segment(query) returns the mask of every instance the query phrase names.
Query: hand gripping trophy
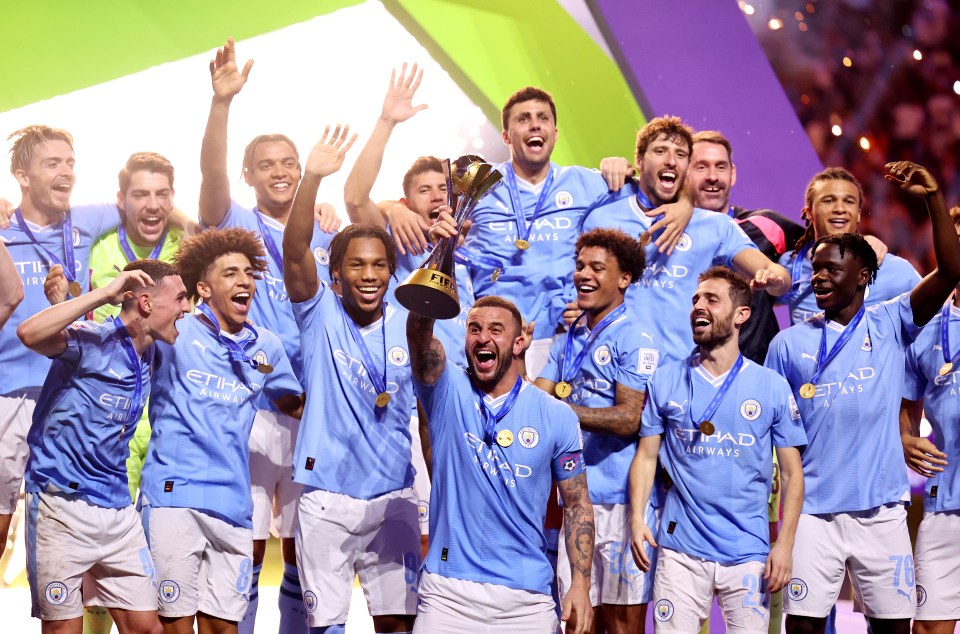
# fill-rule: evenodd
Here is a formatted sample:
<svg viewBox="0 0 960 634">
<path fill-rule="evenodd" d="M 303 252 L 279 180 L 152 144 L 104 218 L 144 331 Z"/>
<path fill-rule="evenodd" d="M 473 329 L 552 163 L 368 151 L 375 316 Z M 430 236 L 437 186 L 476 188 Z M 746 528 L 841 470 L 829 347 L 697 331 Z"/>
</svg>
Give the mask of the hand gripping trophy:
<svg viewBox="0 0 960 634">
<path fill-rule="evenodd" d="M 456 249 L 457 236 L 440 240 L 426 260 L 397 287 L 395 295 L 399 303 L 410 311 L 431 319 L 452 319 L 461 312 L 454 269 L 454 253 Z M 465 155 L 457 159 L 452 165 L 448 158 L 441 162 L 446 182 L 448 203 L 458 231 L 482 198 L 501 184 L 502 174 L 477 155 Z"/>
</svg>

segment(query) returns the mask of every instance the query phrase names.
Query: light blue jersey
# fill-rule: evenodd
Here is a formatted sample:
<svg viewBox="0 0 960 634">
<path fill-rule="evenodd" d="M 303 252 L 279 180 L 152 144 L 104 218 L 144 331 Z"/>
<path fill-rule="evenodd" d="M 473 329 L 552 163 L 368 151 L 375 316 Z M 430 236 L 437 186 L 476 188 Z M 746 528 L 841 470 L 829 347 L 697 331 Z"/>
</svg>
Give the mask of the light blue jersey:
<svg viewBox="0 0 960 634">
<path fill-rule="evenodd" d="M 673 482 L 666 495 L 657 542 L 663 547 L 726 565 L 765 560 L 769 552 L 769 533 L 767 501 L 771 491 L 774 447 L 802 447 L 806 441 L 798 409 L 786 381 L 775 373 L 746 359 L 739 373 L 716 410 L 709 418 L 716 431 L 707 437 L 698 429 L 697 423 L 728 375 L 713 377 L 699 364 L 699 354 L 665 365 L 657 370 L 648 384 L 647 399 L 642 418 L 641 436 L 664 435 L 659 458 Z"/>
<path fill-rule="evenodd" d="M 911 291 L 922 278 L 908 261 L 888 253 L 879 268 L 875 282 L 867 286 L 863 305 L 870 306 L 875 305 Z M 796 255 L 795 251 L 788 251 L 780 258 L 779 263 L 792 273 L 793 285 L 791 292 L 781 298 L 779 303 L 785 303 L 789 307 L 791 324 L 795 325 L 822 311 L 818 309 L 811 285 L 812 272 L 811 251 L 807 249 L 798 270 L 795 266 Z"/>
<path fill-rule="evenodd" d="M 474 222 L 463 243 L 470 251 L 499 260 L 504 264 L 503 272 L 496 281 L 492 280 L 492 270 L 479 266 L 471 271 L 476 298 L 498 294 L 513 301 L 526 321 L 535 321 L 534 339 L 551 338 L 562 321 L 561 316 L 566 304 L 575 298 L 572 282 L 574 248 L 582 219 L 588 211 L 610 197 L 620 196 L 609 192 L 599 171 L 580 167 L 562 167 L 551 163 L 553 178 L 550 188 L 543 196 L 543 205 L 538 217 L 533 218 L 546 181 L 534 186 L 517 177 L 520 201 L 527 223 L 532 225 L 528 239 L 530 247 L 524 251 L 515 246 L 518 234 L 509 188 L 506 182 L 484 198 L 471 216 Z M 494 166 L 506 176 L 507 163 Z"/>
<path fill-rule="evenodd" d="M 67 327 L 67 347 L 63 353 L 54 358 L 37 403 L 28 437 L 29 455 L 25 479 L 27 492 L 45 492 L 51 488 L 76 495 L 92 504 L 108 508 L 124 508 L 131 504 L 127 478 L 126 460 L 129 454 L 128 445 L 150 390 L 150 370 L 155 347 L 148 347 L 139 360 L 142 385 L 138 402 L 134 402 L 137 383 L 137 371 L 123 343 L 127 337 L 112 321 L 104 324 L 84 320 Z"/>
<path fill-rule="evenodd" d="M 947 374 L 941 376 L 938 371 L 945 363 L 941 338 L 942 313 L 938 313 L 927 325 L 908 350 L 904 397 L 913 400 L 923 399 L 925 413 L 934 430 L 934 443 L 939 450 L 947 454 L 948 463 L 941 472 L 925 480 L 925 512 L 955 511 L 960 509 L 960 455 L 957 449 L 960 445 L 960 363 L 956 363 Z M 960 347 L 960 310 L 951 302 L 949 310 L 949 356 L 952 360 Z"/>
<path fill-rule="evenodd" d="M 414 472 L 411 462 L 410 416 L 415 404 L 406 334 L 406 311 L 387 308 L 385 318 L 358 330 L 372 358 L 374 370 L 380 377 L 386 374 L 386 392 L 392 397 L 385 407 L 377 407 L 376 401 L 378 394 L 364 361 L 364 355 L 352 336 L 347 320 L 351 319 L 336 294 L 321 282 L 315 297 L 292 305 L 301 334 L 307 398 L 294 456 L 294 480 L 305 485 L 361 499 L 371 499 L 412 485 Z"/>
<path fill-rule="evenodd" d="M 231 199 L 230 208 L 223 220 L 216 228 L 221 229 L 236 227 L 251 231 L 261 235 L 261 223 L 272 239 L 280 260 L 271 252 L 268 241 L 264 240 L 268 268 L 257 285 L 259 290 L 254 296 L 249 318 L 257 327 L 262 326 L 279 337 L 298 379 L 303 382 L 301 352 L 299 342 L 299 333 L 285 286 L 282 268 L 282 249 L 284 225 L 256 209 L 245 209 Z M 315 222 L 311 246 L 317 265 L 317 275 L 325 282 L 329 282 L 329 245 L 335 234 L 322 232 Z"/>
<path fill-rule="evenodd" d="M 479 409 L 479 397 L 465 371 L 448 363 L 434 386 L 416 383 L 417 393 L 427 413 L 433 457 L 429 548 L 424 565 L 429 572 L 456 579 L 495 584 L 549 595 L 554 572 L 547 558 L 543 526 L 552 480 L 563 481 L 584 472 L 578 419 L 569 407 L 544 392 L 525 383 L 511 409 L 496 425 L 495 436 L 510 430 L 510 443 L 484 442 L 484 424 Z M 497 413 L 509 394 L 494 400 L 484 396 L 489 409 Z"/>
<path fill-rule="evenodd" d="M 899 501 L 907 491 L 908 484 L 899 431 L 899 413 L 904 381 L 905 352 L 922 329 L 914 325 L 909 293 L 868 308 L 848 342 L 827 365 L 817 384 L 814 398 L 802 399 L 798 390 L 815 375 L 824 323 L 823 314 L 816 315 L 779 333 L 772 341 L 765 364 L 786 378 L 798 402 L 809 444 L 802 457 L 805 487 L 804 514 L 818 514 L 863 511 Z M 831 350 L 844 328 L 835 322 L 826 322 L 827 350 Z"/>
<path fill-rule="evenodd" d="M 9 227 L 0 231 L 0 237 L 9 251 L 24 286 L 24 298 L 0 332 L 0 394 L 7 394 L 20 390 L 43 385 L 50 366 L 50 360 L 30 350 L 18 340 L 16 331 L 21 322 L 49 306 L 42 287 L 50 267 L 56 263 L 21 230 L 15 218 Z M 74 207 L 69 213 L 70 218 L 76 280 L 85 292 L 89 287 L 89 261 L 90 249 L 96 240 L 118 227 L 121 218 L 115 204 L 100 204 Z M 64 241 L 65 213 L 57 224 L 42 228 L 27 221 L 27 227 L 40 244 L 66 264 Z"/>
<path fill-rule="evenodd" d="M 634 282 L 627 291 L 626 302 L 636 321 L 653 330 L 647 333 L 656 339 L 662 354 L 661 363 L 688 358 L 694 346 L 692 331 L 689 318 L 692 298 L 696 291 L 699 274 L 713 266 L 720 265 L 731 267 L 733 258 L 741 252 L 756 246 L 733 219 L 726 215 L 695 208 L 693 215 L 674 251 L 670 256 L 658 252 L 653 240 L 645 247 L 646 268 L 641 279 Z M 582 228 L 584 232 L 597 228 L 615 228 L 635 237 L 648 230 L 657 219 L 646 217 L 637 200 L 638 187 L 633 181 L 623 188 L 631 194 L 627 197 L 604 205 L 592 211 L 585 219 Z"/>
<path fill-rule="evenodd" d="M 566 381 L 572 385 L 572 393 L 564 400 L 567 404 L 593 408 L 604 408 L 615 406 L 617 384 L 645 393 L 648 379 L 658 365 L 660 353 L 647 333 L 648 329 L 638 327 L 627 315 L 623 315 L 604 329 L 591 345 L 591 349 L 575 377 L 560 376 L 562 358 L 565 354 L 567 336 L 560 336 L 551 349 L 548 361 L 540 376 L 554 382 Z M 627 480 L 631 463 L 636 452 L 638 436 L 619 436 L 583 431 L 584 453 L 590 496 L 592 503 L 621 504 L 628 502 Z M 574 333 L 573 357 L 577 356 L 583 348 L 589 334 L 585 326 L 578 327 Z M 572 357 L 565 364 L 568 373 L 573 361 Z"/>
<path fill-rule="evenodd" d="M 272 373 L 262 374 L 245 362 L 231 360 L 229 352 L 208 324 L 198 315 L 191 315 L 178 322 L 179 336 L 174 346 L 158 342 L 153 387 L 149 410 L 153 430 L 142 474 L 141 491 L 147 502 L 156 507 L 175 507 L 201 510 L 239 527 L 252 528 L 252 503 L 249 472 L 249 436 L 261 394 L 272 401 L 288 394 L 299 395 L 302 391 L 279 339 L 265 328 L 257 328 L 257 338 L 247 329 L 234 339 L 248 356 L 273 366 Z"/>
</svg>

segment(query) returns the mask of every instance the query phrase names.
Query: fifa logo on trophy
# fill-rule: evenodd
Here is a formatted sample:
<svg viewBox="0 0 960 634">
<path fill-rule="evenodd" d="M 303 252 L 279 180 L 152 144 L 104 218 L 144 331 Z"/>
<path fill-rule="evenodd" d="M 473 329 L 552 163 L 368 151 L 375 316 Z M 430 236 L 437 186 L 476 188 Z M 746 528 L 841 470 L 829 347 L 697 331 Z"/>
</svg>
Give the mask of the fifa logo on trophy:
<svg viewBox="0 0 960 634">
<path fill-rule="evenodd" d="M 398 302 L 410 311 L 431 319 L 452 319 L 461 313 L 454 269 L 457 237 L 450 237 L 438 242 L 426 260 L 397 287 L 395 295 Z M 446 182 L 448 205 L 451 209 L 455 225 L 459 230 L 481 199 L 501 184 L 502 174 L 477 155 L 460 156 L 452 165 L 448 158 L 441 162 Z"/>
</svg>

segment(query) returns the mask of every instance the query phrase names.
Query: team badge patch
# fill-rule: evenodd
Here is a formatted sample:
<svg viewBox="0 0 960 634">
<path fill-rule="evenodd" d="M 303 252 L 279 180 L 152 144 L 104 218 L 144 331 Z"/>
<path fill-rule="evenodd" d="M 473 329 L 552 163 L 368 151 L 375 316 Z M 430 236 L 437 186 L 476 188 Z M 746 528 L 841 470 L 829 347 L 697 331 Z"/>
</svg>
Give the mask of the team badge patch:
<svg viewBox="0 0 960 634">
<path fill-rule="evenodd" d="M 391 363 L 396 366 L 402 366 L 406 364 L 409 358 L 406 350 L 399 346 L 395 346 L 390 348 L 387 356 Z"/>
<path fill-rule="evenodd" d="M 307 590 L 303 594 L 303 599 L 305 607 L 308 613 L 312 613 L 316 610 L 317 604 L 317 598 L 316 594 L 312 591 Z"/>
<path fill-rule="evenodd" d="M 565 208 L 570 207 L 573 203 L 573 197 L 571 193 L 564 190 L 556 193 L 555 198 L 555 204 L 557 208 Z"/>
<path fill-rule="evenodd" d="M 799 601 L 803 599 L 807 596 L 808 590 L 806 583 L 802 579 L 796 578 L 792 578 L 787 585 L 787 592 L 791 601 Z"/>
<path fill-rule="evenodd" d="M 425 522 L 429 520 L 429 503 L 424 500 L 419 500 L 418 505 L 418 517 L 420 522 Z"/>
<path fill-rule="evenodd" d="M 72 234 L 73 242 L 74 246 L 80 246 L 81 237 L 79 229 L 76 227 L 72 227 Z"/>
<path fill-rule="evenodd" d="M 252 358 L 260 364 L 262 365 L 269 364 L 268 358 L 264 350 L 260 349 L 254 354 Z"/>
<path fill-rule="evenodd" d="M 746 420 L 753 421 L 757 419 L 761 413 L 761 405 L 754 399 L 748 399 L 743 402 L 740 407 L 740 413 Z"/>
<path fill-rule="evenodd" d="M 674 613 L 674 606 L 669 600 L 661 599 L 655 604 L 655 618 L 661 622 L 666 622 L 670 620 Z"/>
<path fill-rule="evenodd" d="M 789 402 L 789 406 L 790 414 L 792 420 L 796 421 L 800 420 L 800 412 L 796 401 L 792 393 L 788 397 Z"/>
<path fill-rule="evenodd" d="M 872 351 L 872 344 L 869 332 L 867 332 L 863 343 L 860 350 L 867 351 Z"/>
<path fill-rule="evenodd" d="M 320 265 L 327 266 L 329 263 L 329 254 L 324 248 L 320 247 L 316 247 L 313 252 L 316 260 Z"/>
<path fill-rule="evenodd" d="M 925 588 L 921 585 L 918 584 L 916 587 L 917 599 L 917 607 L 923 606 L 927 599 L 927 594 Z"/>
<path fill-rule="evenodd" d="M 68 596 L 68 590 L 64 583 L 58 581 L 49 583 L 46 587 L 45 592 L 46 601 L 54 605 L 60 605 L 65 602 Z"/>
<path fill-rule="evenodd" d="M 652 374 L 658 365 L 659 359 L 659 351 L 655 349 L 640 348 L 639 352 L 638 367 L 638 372 L 642 374 Z"/>
<path fill-rule="evenodd" d="M 539 434 L 533 427 L 522 427 L 518 433 L 518 439 L 521 446 L 529 449 L 537 446 L 539 439 Z"/>
<path fill-rule="evenodd" d="M 161 600 L 165 603 L 171 603 L 177 600 L 180 595 L 180 589 L 177 583 L 172 580 L 163 580 L 159 585 L 159 595 Z"/>
<path fill-rule="evenodd" d="M 680 238 L 676 246 L 677 251 L 686 252 L 692 248 L 693 244 L 692 240 L 687 233 L 683 233 Z"/>
<path fill-rule="evenodd" d="M 573 471 L 577 466 L 578 456 L 574 454 L 568 454 L 561 457 L 562 464 L 562 468 L 566 471 Z"/>
<path fill-rule="evenodd" d="M 604 366 L 610 363 L 612 357 L 610 349 L 608 345 L 604 344 L 599 347 L 594 351 L 593 356 L 594 360 L 597 365 Z"/>
</svg>

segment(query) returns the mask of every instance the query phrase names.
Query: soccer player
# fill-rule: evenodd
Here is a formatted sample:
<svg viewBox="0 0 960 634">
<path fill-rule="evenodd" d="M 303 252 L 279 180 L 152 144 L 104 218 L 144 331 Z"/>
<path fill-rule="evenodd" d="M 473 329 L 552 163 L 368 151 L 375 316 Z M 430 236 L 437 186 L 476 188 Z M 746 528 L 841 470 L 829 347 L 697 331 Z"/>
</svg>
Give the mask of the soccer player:
<svg viewBox="0 0 960 634">
<path fill-rule="evenodd" d="M 925 202 L 933 229 L 937 269 L 906 294 L 867 309 L 864 304 L 866 288 L 877 276 L 876 253 L 860 235 L 847 233 L 822 236 L 811 249 L 813 270 L 812 289 L 822 312 L 778 334 L 771 345 L 767 365 L 787 378 L 798 400 L 809 444 L 802 457 L 806 494 L 797 532 L 794 570 L 784 601 L 788 632 L 823 632 L 825 618 L 835 602 L 846 567 L 873 632 L 907 632 L 916 607 L 912 553 L 903 504 L 909 494 L 898 429 L 906 349 L 940 308 L 960 279 L 960 247 L 938 185 L 926 169 L 911 162 L 887 163 L 887 179 Z"/>
<path fill-rule="evenodd" d="M 627 289 L 644 271 L 644 251 L 635 239 L 617 230 L 596 229 L 581 235 L 577 240 L 574 280 L 579 308 L 584 312 L 568 333 L 554 344 L 546 365 L 534 385 L 570 404 L 583 430 L 584 456 L 591 502 L 594 509 L 596 532 L 589 600 L 594 608 L 594 632 L 627 633 L 642 630 L 650 591 L 648 580 L 632 560 L 630 543 L 627 477 L 636 448 L 647 382 L 660 357 L 653 343 L 642 337 L 643 327 L 627 318 L 624 297 Z M 567 550 L 560 542 L 559 573 L 563 590 L 571 587 Z"/>
<path fill-rule="evenodd" d="M 254 61 L 247 61 L 242 71 L 238 68 L 234 43 L 230 37 L 210 63 L 213 96 L 201 150 L 200 218 L 203 226 L 220 228 L 239 227 L 259 233 L 265 246 L 267 268 L 262 274 L 261 292 L 255 295 L 250 315 L 251 321 L 279 335 L 298 379 L 303 380 L 299 333 L 285 286 L 282 250 L 283 233 L 301 176 L 298 152 L 293 142 L 282 134 L 257 135 L 246 147 L 243 160 L 243 179 L 254 191 L 257 204 L 254 209 L 245 209 L 232 200 L 227 165 L 228 114 L 232 101 L 245 85 Z M 243 634 L 252 634 L 258 605 L 258 581 L 272 519 L 280 538 L 284 572 L 278 601 L 281 615 L 280 631 L 289 634 L 305 632 L 306 615 L 299 585 L 293 536 L 300 486 L 292 480 L 292 457 L 300 422 L 267 404 L 257 415 L 251 437 L 251 480 L 254 499 L 254 566 L 249 609 L 241 625 Z M 314 262 L 320 274 L 326 275 L 330 241 L 339 221 L 333 213 L 332 222 L 324 222 L 322 231 L 309 231 Z"/>
<path fill-rule="evenodd" d="M 784 587 L 791 577 L 793 541 L 804 494 L 803 477 L 799 447 L 807 444 L 799 413 L 787 382 L 775 373 L 746 359 L 739 351 L 738 330 L 748 318 L 752 287 L 748 278 L 721 266 L 701 273 L 689 317 L 697 350 L 687 359 L 660 366 L 648 384 L 639 444 L 630 474 L 634 556 L 645 570 L 651 565 L 643 543 L 659 547 L 653 594 L 656 631 L 695 632 L 708 616 L 713 596 L 717 596 L 729 631 L 767 632 L 770 593 Z M 769 547 L 766 502 L 771 490 L 773 448 L 777 451 L 784 488 L 784 523 L 777 543 Z M 642 513 L 652 488 L 658 455 L 673 484 L 667 491 L 656 541 Z"/>
<path fill-rule="evenodd" d="M 108 608 L 121 633 L 158 633 L 155 575 L 144 533 L 128 492 L 126 473 L 127 443 L 150 391 L 150 378 L 154 369 L 156 342 L 171 344 L 179 337 L 175 322 L 189 310 L 186 291 L 174 266 L 154 260 L 133 261 L 109 284 L 77 298 L 47 308 L 19 324 L 17 334 L 28 348 L 53 360 L 38 401 L 28 439 L 30 454 L 26 476 L 28 520 L 28 574 L 32 592 L 33 616 L 43 619 L 43 632 L 81 633 L 83 604 Z M 121 303 L 120 315 L 102 324 L 77 319 L 107 303 Z"/>
<path fill-rule="evenodd" d="M 589 595 L 594 527 L 576 415 L 564 404 L 526 383 L 521 377 L 519 356 L 525 346 L 520 313 L 515 305 L 501 297 L 491 296 L 479 299 L 469 313 L 465 344 L 468 371 L 446 363 L 443 344 L 433 335 L 433 320 L 409 313 L 407 331 L 417 393 L 427 413 L 433 457 L 433 479 L 431 495 L 431 540 L 420 583 L 420 600 L 415 631 L 432 634 L 483 631 L 494 623 L 504 631 L 556 631 L 558 623 L 550 588 L 554 571 L 545 553 L 547 547 L 542 530 L 552 478 L 556 480 L 564 505 L 564 524 L 573 580 L 563 602 L 562 619 L 568 622 L 567 632 L 590 632 L 592 617 Z M 435 237 L 456 235 L 449 214 L 442 212 Z"/>
<path fill-rule="evenodd" d="M 396 248 L 388 233 L 381 228 L 354 224 L 343 229 L 330 244 L 330 276 L 341 297 L 318 277 L 310 246 L 313 227 L 312 210 L 321 179 L 340 169 L 345 154 L 356 138 L 338 126 L 330 137 L 329 127 L 310 154 L 284 235 L 285 281 L 302 336 L 304 373 L 307 389 L 304 418 L 294 456 L 294 478 L 304 486 L 300 497 L 296 533 L 297 560 L 309 625 L 315 633 L 343 634 L 355 575 L 359 576 L 377 632 L 410 632 L 416 612 L 416 580 L 420 559 L 420 534 L 411 460 L 410 415 L 414 402 L 402 312 L 385 305 L 383 299 L 396 265 Z"/>
<path fill-rule="evenodd" d="M 160 616 L 167 634 L 192 631 L 195 617 L 201 632 L 237 632 L 237 624 L 246 611 L 252 572 L 252 501 L 249 478 L 249 435 L 260 399 L 273 401 L 277 409 L 291 416 L 299 416 L 302 392 L 280 340 L 271 332 L 248 321 L 258 274 L 266 269 L 263 246 L 255 233 L 237 228 L 204 232 L 185 241 L 175 259 L 191 299 L 199 302 L 196 313 L 182 320 L 177 344 L 157 346 L 150 412 L 153 431 L 143 469 L 140 501 L 144 524 L 159 582 Z"/>
<path fill-rule="evenodd" d="M 0 557 L 5 547 L 10 521 L 16 506 L 27 457 L 26 437 L 37 398 L 50 366 L 50 360 L 26 348 L 15 336 L 16 329 L 26 318 L 39 312 L 49 305 L 44 293 L 44 282 L 49 269 L 58 265 L 62 267 L 72 297 L 78 297 L 89 285 L 89 252 L 95 240 L 118 225 L 119 217 L 114 205 L 94 205 L 71 209 L 70 196 L 75 181 L 73 139 L 68 132 L 42 125 L 33 125 L 14 132 L 9 138 L 13 140 L 10 169 L 20 185 L 21 199 L 8 228 L 0 230 L 0 239 L 5 243 L 23 285 L 24 298 L 0 333 L 0 432 Z"/>
<path fill-rule="evenodd" d="M 960 492 L 957 471 L 960 455 L 957 449 L 960 438 L 960 402 L 957 398 L 957 385 L 960 372 L 960 286 L 952 298 L 926 326 L 907 352 L 905 400 L 901 407 L 901 438 L 908 465 L 926 478 L 924 514 L 917 537 L 914 558 L 916 573 L 917 610 L 913 624 L 914 634 L 951 634 L 960 616 L 960 586 L 955 579 L 960 560 L 957 536 L 960 532 Z M 922 407 L 934 428 L 934 442 L 919 437 L 919 411 Z M 956 231 L 960 236 L 960 205 L 949 209 Z"/>
<path fill-rule="evenodd" d="M 814 242 L 824 236 L 857 231 L 859 223 L 863 198 L 862 188 L 856 178 L 843 167 L 831 167 L 820 172 L 811 179 L 805 194 L 805 206 L 802 213 L 806 226 L 805 232 L 792 249 L 783 255 L 778 262 L 792 272 L 793 286 L 788 293 L 780 297 L 779 301 L 789 306 L 791 323 L 795 325 L 820 311 L 811 283 L 812 267 L 812 246 Z M 909 262 L 895 255 L 877 256 L 880 261 L 876 281 L 870 285 L 864 299 L 865 305 L 870 306 L 886 301 L 912 290 L 921 278 Z"/>
<path fill-rule="evenodd" d="M 660 363 L 687 358 L 693 346 L 692 333 L 687 316 L 686 307 L 696 288 L 697 274 L 714 265 L 730 266 L 754 279 L 754 287 L 778 296 L 790 289 L 788 272 L 762 254 L 734 220 L 725 216 L 695 208 L 690 220 L 672 253 L 661 252 L 650 243 L 645 246 L 647 268 L 643 277 L 635 282 L 627 297 L 628 309 L 634 319 L 654 329 L 646 335 L 657 341 L 662 353 Z M 681 190 L 687 174 L 693 142 L 691 129 L 676 117 L 658 117 L 650 121 L 638 132 L 635 159 L 638 178 L 624 186 L 627 197 L 601 206 L 591 211 L 582 224 L 583 232 L 599 227 L 620 229 L 645 241 L 657 233 L 656 218 L 650 212 L 675 199 Z"/>
</svg>

